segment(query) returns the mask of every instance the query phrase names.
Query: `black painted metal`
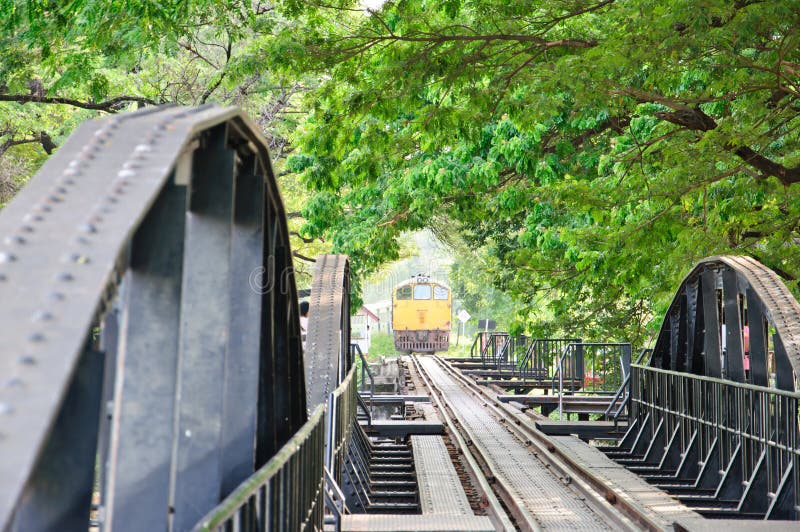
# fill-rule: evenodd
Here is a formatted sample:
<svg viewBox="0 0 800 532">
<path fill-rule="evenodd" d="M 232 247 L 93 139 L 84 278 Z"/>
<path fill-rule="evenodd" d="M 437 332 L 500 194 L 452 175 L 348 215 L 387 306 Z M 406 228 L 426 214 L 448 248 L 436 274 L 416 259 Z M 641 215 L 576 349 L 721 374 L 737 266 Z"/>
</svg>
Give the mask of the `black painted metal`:
<svg viewBox="0 0 800 532">
<path fill-rule="evenodd" d="M 510 338 L 509 333 L 497 331 L 495 332 L 481 332 L 477 333 L 470 350 L 470 358 L 480 358 L 483 367 L 492 367 L 497 365 L 498 361 L 498 356 Z"/>
<path fill-rule="evenodd" d="M 619 390 L 630 367 L 631 361 L 631 343 L 581 342 L 574 342 L 566 345 L 560 356 L 556 361 L 555 368 L 551 381 L 551 387 L 561 395 L 568 393 L 573 394 L 577 392 L 584 394 L 613 394 Z"/>
<path fill-rule="evenodd" d="M 531 339 L 525 352 L 518 361 L 515 375 L 525 380 L 543 381 L 549 385 L 556 371 L 558 361 L 567 345 L 580 343 L 582 339 L 574 338 L 537 338 Z"/>
<path fill-rule="evenodd" d="M 0 333 L 4 341 L 0 369 L 0 530 L 68 529 L 88 523 L 92 490 L 99 481 L 100 509 L 94 517 L 100 529 L 147 530 L 186 529 L 276 453 L 307 422 L 306 400 L 296 296 L 285 215 L 260 129 L 235 109 L 206 106 L 198 108 L 158 108 L 84 123 L 0 215 L 0 234 L 7 236 L 0 252 Z M 95 479 L 95 455 L 102 459 Z"/>
<path fill-rule="evenodd" d="M 698 264 L 682 283 L 666 316 L 649 365 L 633 365 L 630 383 L 630 429 L 617 448 L 607 449 L 609 455 L 706 516 L 769 519 L 800 519 L 800 438 L 798 416 L 797 368 L 800 361 L 800 307 L 774 272 L 748 257 L 713 257 Z"/>
<path fill-rule="evenodd" d="M 321 530 L 324 516 L 324 484 L 325 406 L 319 404 L 305 424 L 273 458 L 231 494 L 216 508 L 203 517 L 193 530 L 198 531 L 224 531 L 235 530 L 243 532 L 270 531 L 280 532 Z"/>
<path fill-rule="evenodd" d="M 800 369 L 800 329 L 796 322 L 800 312 L 800 307 L 775 273 L 749 257 L 712 257 L 701 262 L 685 278 L 670 307 L 655 346 L 651 366 L 741 382 L 775 386 L 785 390 L 794 390 L 796 377 Z M 687 334 L 683 335 L 671 323 L 686 323 Z M 750 345 L 744 349 L 745 326 L 749 335 Z"/>
</svg>

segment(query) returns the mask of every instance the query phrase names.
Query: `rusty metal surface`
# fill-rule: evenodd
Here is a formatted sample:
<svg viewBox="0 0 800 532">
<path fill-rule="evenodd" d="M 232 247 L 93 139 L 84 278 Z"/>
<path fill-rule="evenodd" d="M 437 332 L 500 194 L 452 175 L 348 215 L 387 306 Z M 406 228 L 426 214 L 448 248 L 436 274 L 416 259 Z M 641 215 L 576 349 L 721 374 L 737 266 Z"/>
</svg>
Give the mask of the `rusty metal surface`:
<svg viewBox="0 0 800 532">
<path fill-rule="evenodd" d="M 420 506 L 423 514 L 458 515 L 473 515 L 466 494 L 441 437 L 437 436 L 412 436 L 411 441 L 418 486 Z"/>
</svg>

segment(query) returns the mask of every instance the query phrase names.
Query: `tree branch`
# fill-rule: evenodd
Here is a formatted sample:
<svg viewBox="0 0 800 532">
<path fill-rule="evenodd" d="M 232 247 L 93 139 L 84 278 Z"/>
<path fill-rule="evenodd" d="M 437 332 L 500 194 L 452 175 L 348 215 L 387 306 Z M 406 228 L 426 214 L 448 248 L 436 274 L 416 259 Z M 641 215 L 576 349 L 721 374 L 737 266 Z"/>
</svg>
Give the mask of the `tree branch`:
<svg viewBox="0 0 800 532">
<path fill-rule="evenodd" d="M 39 96 L 34 94 L 0 94 L 0 102 L 13 102 L 21 104 L 32 103 L 69 105 L 75 107 L 91 110 L 98 110 L 110 113 L 114 113 L 120 110 L 116 107 L 126 103 L 137 103 L 145 105 L 156 105 L 158 103 L 148 98 L 133 96 L 121 96 L 109 99 L 101 102 L 83 101 L 68 98 Z"/>
<path fill-rule="evenodd" d="M 747 146 L 738 146 L 730 142 L 724 143 L 724 149 L 736 155 L 747 164 L 760 171 L 765 176 L 774 176 L 785 185 L 789 185 L 800 182 L 800 165 L 789 168 L 764 156 Z M 689 130 L 705 132 L 716 129 L 718 125 L 715 120 L 698 107 L 691 108 L 675 105 L 674 110 L 654 113 L 656 117 L 671 123 L 684 127 Z"/>
<path fill-rule="evenodd" d="M 314 263 L 316 262 L 316 259 L 305 256 L 301 254 L 294 250 L 292 252 L 292 256 L 296 258 L 305 262 Z"/>
</svg>

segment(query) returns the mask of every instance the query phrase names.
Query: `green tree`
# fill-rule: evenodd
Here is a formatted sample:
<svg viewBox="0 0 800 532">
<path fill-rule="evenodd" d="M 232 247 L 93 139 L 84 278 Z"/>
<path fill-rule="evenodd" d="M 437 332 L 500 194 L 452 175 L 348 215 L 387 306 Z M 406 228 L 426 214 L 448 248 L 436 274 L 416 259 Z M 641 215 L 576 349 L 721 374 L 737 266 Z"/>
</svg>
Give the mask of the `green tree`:
<svg viewBox="0 0 800 532">
<path fill-rule="evenodd" d="M 282 75 L 272 70 L 260 54 L 260 41 L 267 39 L 285 22 L 282 16 L 264 2 L 203 0 L 155 2 L 147 0 L 112 2 L 97 0 L 58 1 L 0 0 L 0 185 L 0 206 L 7 200 L 82 121 L 105 114 L 132 110 L 138 107 L 159 104 L 195 105 L 210 102 L 237 105 L 253 116 L 264 131 L 290 212 L 290 226 L 302 284 L 310 284 L 310 257 L 330 248 L 327 243 L 300 235 L 301 218 L 299 210 L 307 191 L 294 175 L 284 173 L 285 156 L 293 150 L 288 138 L 303 114 L 298 105 L 300 96 L 316 84 L 314 77 Z"/>
<path fill-rule="evenodd" d="M 338 2 L 329 7 L 286 1 L 281 7 L 295 20 L 271 42 L 285 67 L 329 76 L 307 100 L 311 113 L 294 139 L 300 149 L 289 165 L 317 192 L 306 210 L 308 234 L 330 237 L 335 248 L 353 254 L 359 272 L 368 272 L 396 256 L 396 237 L 405 230 L 422 228 L 443 215 L 461 225 L 463 233 L 476 247 L 488 244 L 498 263 L 498 284 L 533 310 L 545 293 L 553 320 L 585 336 L 645 338 L 654 318 L 661 313 L 681 275 L 700 256 L 725 252 L 752 254 L 783 275 L 795 291 L 800 262 L 794 243 L 798 237 L 797 183 L 800 179 L 798 136 L 800 52 L 797 1 L 637 1 L 501 2 L 493 0 L 434 2 L 418 1 L 386 2 L 379 11 L 364 13 L 355 2 Z"/>
</svg>

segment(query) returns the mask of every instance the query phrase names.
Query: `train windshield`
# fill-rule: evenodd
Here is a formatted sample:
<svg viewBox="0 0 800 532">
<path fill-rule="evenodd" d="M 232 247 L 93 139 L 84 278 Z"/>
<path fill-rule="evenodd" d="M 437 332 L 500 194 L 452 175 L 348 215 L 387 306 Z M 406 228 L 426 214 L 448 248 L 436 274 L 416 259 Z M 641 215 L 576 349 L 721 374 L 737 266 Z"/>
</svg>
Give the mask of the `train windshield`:
<svg viewBox="0 0 800 532">
<path fill-rule="evenodd" d="M 411 286 L 407 286 L 403 286 L 397 289 L 397 300 L 411 300 L 412 290 Z"/>
<path fill-rule="evenodd" d="M 431 285 L 425 284 L 418 284 L 414 286 L 414 300 L 429 300 L 431 297 Z"/>
<path fill-rule="evenodd" d="M 434 287 L 434 300 L 447 300 L 449 292 L 447 288 L 438 285 Z"/>
</svg>

